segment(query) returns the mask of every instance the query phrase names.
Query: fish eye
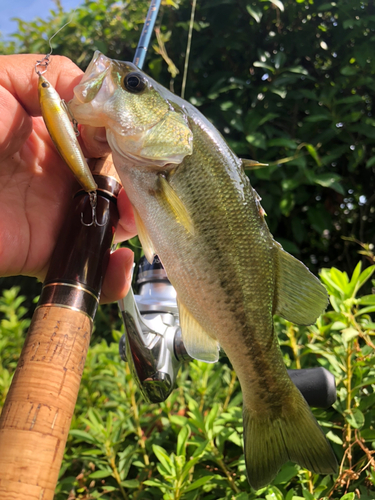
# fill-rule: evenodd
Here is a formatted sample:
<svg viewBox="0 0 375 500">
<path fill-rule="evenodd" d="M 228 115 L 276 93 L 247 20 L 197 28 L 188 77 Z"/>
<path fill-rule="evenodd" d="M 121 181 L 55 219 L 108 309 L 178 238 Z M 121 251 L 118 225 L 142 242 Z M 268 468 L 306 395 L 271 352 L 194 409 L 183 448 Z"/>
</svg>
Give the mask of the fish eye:
<svg viewBox="0 0 375 500">
<path fill-rule="evenodd" d="M 147 84 L 145 79 L 142 74 L 136 72 L 132 72 L 128 74 L 127 74 L 124 79 L 124 86 L 126 90 L 132 93 L 139 93 L 143 91 L 145 89 Z"/>
</svg>

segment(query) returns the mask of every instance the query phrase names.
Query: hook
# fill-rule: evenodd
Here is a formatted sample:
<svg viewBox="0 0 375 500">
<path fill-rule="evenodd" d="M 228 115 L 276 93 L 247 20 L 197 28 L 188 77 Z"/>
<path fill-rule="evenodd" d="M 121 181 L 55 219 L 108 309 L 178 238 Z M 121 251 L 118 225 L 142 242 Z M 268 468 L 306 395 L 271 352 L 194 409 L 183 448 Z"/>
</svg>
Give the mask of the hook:
<svg viewBox="0 0 375 500">
<path fill-rule="evenodd" d="M 92 212 L 92 221 L 88 224 L 84 222 L 83 217 L 84 219 L 84 215 L 85 214 L 81 213 L 81 222 L 84 226 L 88 227 L 92 226 L 97 227 L 95 226 L 103 227 L 108 221 L 108 215 L 107 218 L 104 222 L 100 224 L 97 219 L 96 209 L 97 207 L 97 195 L 96 191 L 88 192 L 89 196 L 90 204 Z"/>
<path fill-rule="evenodd" d="M 67 114 L 68 115 L 70 120 L 72 123 L 75 134 L 78 138 L 80 136 L 80 132 L 78 128 L 78 122 L 74 117 L 69 107 L 69 106 L 64 99 L 61 99 L 61 106 Z"/>
</svg>

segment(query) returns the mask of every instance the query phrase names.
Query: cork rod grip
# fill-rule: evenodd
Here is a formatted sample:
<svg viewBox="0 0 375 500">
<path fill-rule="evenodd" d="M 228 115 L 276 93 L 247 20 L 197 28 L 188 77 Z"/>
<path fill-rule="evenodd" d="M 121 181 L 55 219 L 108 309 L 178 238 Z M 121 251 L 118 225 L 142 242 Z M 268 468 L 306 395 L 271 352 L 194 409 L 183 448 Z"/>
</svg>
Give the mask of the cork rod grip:
<svg viewBox="0 0 375 500">
<path fill-rule="evenodd" d="M 56 485 L 89 345 L 93 322 L 99 300 L 102 282 L 107 265 L 115 231 L 119 217 L 116 202 L 121 186 L 117 180 L 110 159 L 95 160 L 92 168 L 98 186 L 97 215 L 99 224 L 89 226 L 82 224 L 82 220 L 90 222 L 92 213 L 88 195 L 84 192 L 77 192 L 58 239 L 43 288 L 38 306 L 34 314 L 15 374 L 0 417 L 0 500 L 53 500 Z"/>
<path fill-rule="evenodd" d="M 0 420 L 0 500 L 48 500 L 53 498 L 67 438 L 76 402 L 92 329 L 92 322 L 86 314 L 61 307 L 41 306 L 35 313 Z"/>
</svg>

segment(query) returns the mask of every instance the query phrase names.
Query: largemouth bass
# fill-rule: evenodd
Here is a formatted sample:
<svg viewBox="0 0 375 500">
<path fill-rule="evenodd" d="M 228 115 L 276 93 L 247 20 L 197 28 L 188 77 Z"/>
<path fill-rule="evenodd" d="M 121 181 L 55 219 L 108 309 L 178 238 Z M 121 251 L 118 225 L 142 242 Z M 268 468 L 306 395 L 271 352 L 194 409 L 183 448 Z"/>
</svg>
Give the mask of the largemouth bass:
<svg viewBox="0 0 375 500">
<path fill-rule="evenodd" d="M 248 479 L 251 485 L 257 489 L 271 482 L 284 462 L 291 460 L 316 473 L 328 474 L 336 472 L 337 462 L 332 450 L 303 397 L 288 376 L 273 326 L 273 314 L 278 314 L 290 321 L 305 325 L 313 323 L 327 306 L 327 295 L 324 288 L 302 263 L 284 251 L 269 232 L 259 198 L 244 172 L 242 162 L 231 150 L 214 126 L 192 105 L 171 93 L 130 63 L 111 60 L 97 51 L 80 84 L 75 88 L 70 107 L 78 122 L 105 128 L 117 171 L 134 209 L 139 234 L 146 256 L 150 261 L 156 253 L 161 259 L 170 280 L 177 291 L 183 340 L 188 353 L 194 358 L 210 362 L 217 361 L 221 345 L 237 373 L 243 393 L 244 449 Z"/>
</svg>

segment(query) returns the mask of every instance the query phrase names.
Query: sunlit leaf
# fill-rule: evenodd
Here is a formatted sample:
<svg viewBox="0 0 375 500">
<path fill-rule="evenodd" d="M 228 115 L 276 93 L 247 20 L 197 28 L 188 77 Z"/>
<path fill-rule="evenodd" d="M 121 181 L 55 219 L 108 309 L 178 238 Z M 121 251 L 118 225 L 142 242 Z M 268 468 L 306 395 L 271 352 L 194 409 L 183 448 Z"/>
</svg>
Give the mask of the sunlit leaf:
<svg viewBox="0 0 375 500">
<path fill-rule="evenodd" d="M 113 475 L 113 471 L 109 469 L 105 470 L 98 470 L 91 473 L 90 476 L 91 479 L 102 479 Z"/>
<path fill-rule="evenodd" d="M 187 441 L 190 435 L 190 427 L 186 424 L 180 431 L 178 435 L 177 442 L 177 455 L 181 456 L 185 456 L 185 450 Z"/>
<path fill-rule="evenodd" d="M 270 2 L 274 4 L 277 7 L 283 12 L 284 10 L 284 4 L 280 1 L 282 0 L 270 0 Z"/>
<path fill-rule="evenodd" d="M 204 476 L 198 479 L 188 486 L 184 488 L 184 492 L 188 492 L 199 488 L 208 482 L 214 479 L 216 477 L 211 475 L 212 476 Z"/>
<path fill-rule="evenodd" d="M 257 6 L 251 5 L 249 4 L 245 6 L 249 14 L 254 18 L 257 23 L 260 23 L 261 20 L 263 15 L 262 9 Z"/>
<path fill-rule="evenodd" d="M 347 410 L 345 412 L 345 418 L 346 420 L 351 426 L 352 427 L 356 429 L 360 429 L 364 424 L 365 420 L 363 413 L 357 408 L 353 408 L 355 409 Z"/>
</svg>

